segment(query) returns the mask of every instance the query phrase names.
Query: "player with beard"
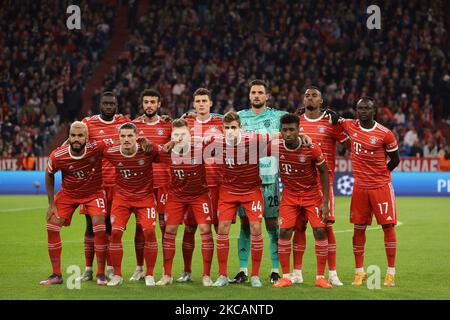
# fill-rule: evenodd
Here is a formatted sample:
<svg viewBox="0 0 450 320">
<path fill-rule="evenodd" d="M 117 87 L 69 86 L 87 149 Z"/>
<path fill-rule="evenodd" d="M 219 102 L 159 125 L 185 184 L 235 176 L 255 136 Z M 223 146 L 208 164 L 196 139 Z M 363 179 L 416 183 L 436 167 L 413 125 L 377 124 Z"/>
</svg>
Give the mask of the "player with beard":
<svg viewBox="0 0 450 320">
<path fill-rule="evenodd" d="M 132 122 L 137 127 L 139 136 L 146 138 L 156 145 L 163 145 L 170 141 L 171 137 L 172 127 L 170 121 L 163 117 L 158 115 L 158 111 L 161 106 L 161 96 L 159 92 L 153 89 L 144 89 L 140 96 L 140 100 L 144 113 Z M 164 217 L 166 204 L 168 195 L 168 184 L 170 180 L 170 174 L 167 162 L 163 158 L 170 156 L 167 154 L 162 154 L 163 160 L 159 163 L 153 162 L 153 191 L 157 203 L 156 212 L 158 213 L 159 223 L 162 234 L 164 234 L 165 228 L 165 221 Z M 136 225 L 135 240 L 135 249 L 137 265 L 135 271 L 129 281 L 138 281 L 145 278 L 145 273 L 143 269 L 144 259 L 144 247 L 145 239 L 141 224 L 137 221 Z M 156 238 L 151 241 L 157 242 Z M 153 234 L 150 236 L 154 237 L 157 235 Z"/>
<path fill-rule="evenodd" d="M 270 255 L 272 263 L 272 268 L 270 278 L 270 283 L 275 283 L 279 278 L 278 240 L 279 232 L 278 221 L 280 197 L 279 180 L 279 173 L 277 164 L 274 157 L 265 157 L 260 160 L 260 176 L 262 181 L 262 185 L 264 198 L 264 217 L 266 229 L 269 235 L 270 249 Z M 272 133 L 280 131 L 280 118 L 287 112 L 274 109 L 267 107 L 267 101 L 270 96 L 268 89 L 268 85 L 262 80 L 252 80 L 249 85 L 249 97 L 251 108 L 238 112 L 244 130 L 259 133 Z M 240 270 L 231 283 L 242 283 L 248 280 L 248 264 L 250 249 L 250 226 L 248 218 L 244 209 L 241 206 L 238 210 L 238 214 L 241 219 L 241 227 L 238 242 L 238 250 L 240 265 Z"/>
<path fill-rule="evenodd" d="M 323 102 L 322 94 L 317 87 L 311 86 L 306 89 L 303 102 L 303 109 L 297 114 L 300 114 L 300 131 L 311 137 L 316 145 L 320 147 L 325 158 L 328 170 L 329 178 L 329 216 L 327 222 L 328 248 L 328 258 L 329 280 L 330 284 L 337 286 L 343 285 L 339 279 L 336 270 L 336 239 L 333 230 L 333 224 L 335 223 L 333 186 L 336 151 L 336 142 L 345 143 L 347 148 L 350 149 L 348 136 L 342 129 L 329 123 L 326 112 L 321 110 Z M 307 220 L 297 220 L 299 224 L 294 235 L 294 275 L 293 282 L 298 283 L 303 283 L 302 270 L 302 262 L 306 244 L 306 233 Z"/>
<path fill-rule="evenodd" d="M 83 123 L 78 121 L 71 124 L 68 142 L 52 152 L 49 158 L 46 176 L 46 186 L 49 205 L 46 218 L 47 222 L 48 250 L 53 270 L 52 275 L 46 280 L 40 282 L 41 285 L 63 284 L 61 269 L 61 255 L 62 247 L 60 233 L 61 227 L 70 225 L 73 213 L 79 205 L 83 205 L 85 214 L 91 216 L 90 220 L 93 224 L 94 248 L 97 259 L 97 285 L 106 285 L 105 269 L 106 249 L 106 233 L 105 229 L 106 201 L 102 183 L 102 152 L 105 148 L 105 142 L 88 142 L 88 127 Z M 62 174 L 62 186 L 60 191 L 54 196 L 55 173 L 60 170 Z"/>
<path fill-rule="evenodd" d="M 88 128 L 90 141 L 104 142 L 111 143 L 115 140 L 119 140 L 118 130 L 121 125 L 132 120 L 120 114 L 117 114 L 118 105 L 116 95 L 112 92 L 107 91 L 103 93 L 100 102 L 100 114 L 85 118 L 81 121 L 86 124 Z M 115 170 L 111 163 L 103 158 L 102 163 L 103 186 L 106 193 L 106 213 L 107 211 L 106 221 L 107 243 L 109 243 L 109 238 L 111 233 L 110 212 L 112 204 L 113 190 L 115 183 Z M 80 281 L 87 281 L 92 280 L 92 267 L 94 256 L 94 236 L 92 223 L 90 214 L 86 214 L 86 228 L 84 240 L 84 248 L 86 265 L 86 269 L 83 275 L 77 279 Z M 110 279 L 114 274 L 112 266 L 106 266 L 106 276 Z M 85 207 L 80 205 L 80 213 L 85 213 Z M 107 253 L 107 262 L 111 261 Z"/>
</svg>

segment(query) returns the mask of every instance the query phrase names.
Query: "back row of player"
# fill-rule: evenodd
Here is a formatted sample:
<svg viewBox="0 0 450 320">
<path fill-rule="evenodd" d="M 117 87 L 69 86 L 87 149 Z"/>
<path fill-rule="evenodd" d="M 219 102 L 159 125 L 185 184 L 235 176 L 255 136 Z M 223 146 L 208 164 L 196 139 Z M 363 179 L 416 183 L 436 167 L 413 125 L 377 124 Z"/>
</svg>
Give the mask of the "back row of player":
<svg viewBox="0 0 450 320">
<path fill-rule="evenodd" d="M 290 239 L 291 233 L 286 233 L 281 222 L 282 236 L 278 241 L 278 223 L 277 218 L 279 198 L 277 165 L 272 157 L 261 160 L 261 173 L 264 195 L 264 201 L 253 203 L 257 206 L 265 203 L 264 213 L 271 216 L 266 216 L 266 224 L 271 242 L 271 255 L 274 269 L 271 275 L 272 282 L 278 282 L 278 257 L 285 259 L 282 252 L 286 252 L 286 238 Z M 302 116 L 300 129 L 312 136 L 324 152 L 326 162 L 334 164 L 335 141 L 344 142 L 347 138 L 340 127 L 331 127 L 320 110 L 322 99 L 319 91 L 315 88 L 306 90 L 305 97 L 306 114 Z M 240 113 L 244 127 L 256 131 L 278 131 L 280 127 L 279 117 L 285 113 L 265 107 L 267 88 L 263 82 L 255 81 L 250 85 L 250 98 L 252 109 Z M 148 137 L 154 144 L 163 144 L 171 139 L 171 124 L 161 120 L 157 113 L 160 103 L 160 98 L 157 92 L 148 90 L 142 94 L 142 101 L 145 114 L 134 121 L 140 136 Z M 89 139 L 99 141 L 111 140 L 117 132 L 117 126 L 130 120 L 116 114 L 115 96 L 106 93 L 102 99 L 102 114 L 83 120 L 89 125 Z M 209 92 L 200 88 L 194 95 L 194 106 L 197 112 L 197 118 L 187 118 L 193 135 L 214 136 L 222 127 L 222 118 L 210 116 L 209 110 L 212 104 Z M 330 208 L 331 212 L 327 228 L 319 228 L 313 224 L 317 240 L 316 249 L 321 264 L 325 269 L 324 255 L 328 257 L 331 283 L 339 285 L 340 282 L 335 271 L 335 241 L 332 229 L 334 202 L 331 194 Z M 241 271 L 235 278 L 235 282 L 246 281 L 246 270 L 249 250 L 245 240 L 249 238 L 248 233 L 252 234 L 252 249 L 253 270 L 260 259 L 254 259 L 254 252 L 262 250 L 262 240 L 258 224 L 242 218 L 240 248 Z M 163 208 L 167 200 L 167 183 L 169 175 L 167 167 L 162 164 L 153 164 L 155 183 L 155 192 L 158 202 L 157 210 L 160 214 L 171 212 L 176 208 Z M 145 239 L 143 229 L 138 223 L 135 240 L 138 267 L 132 279 L 138 280 L 143 276 L 142 272 L 144 243 L 148 243 L 144 249 L 152 252 L 153 263 L 156 258 L 157 244 L 153 233 L 150 240 Z M 185 220 L 186 225 L 183 246 L 183 254 L 185 262 L 185 272 L 179 280 L 183 281 L 190 280 L 190 266 L 193 248 L 193 234 L 195 230 L 196 222 L 191 213 Z M 304 237 L 305 221 L 297 220 L 297 230 L 294 237 L 294 272 L 291 278 L 296 282 L 302 282 L 301 273 L 301 263 L 305 242 Z M 220 177 L 218 165 L 207 165 L 207 177 L 209 189 L 213 198 L 211 209 L 205 209 L 215 211 Z M 166 259 L 166 252 L 174 251 L 174 230 L 165 233 L 163 244 L 165 257 L 165 275 L 158 284 L 166 284 L 171 282 L 170 257 Z M 87 269 L 83 281 L 92 277 L 92 267 L 93 254 L 92 237 L 87 230 L 85 240 L 85 248 Z M 114 170 L 108 162 L 104 162 L 104 183 L 107 188 L 114 184 Z M 219 264 L 224 255 L 219 253 L 219 249 L 228 251 L 228 241 L 220 227 L 217 241 Z M 202 238 L 211 238 L 202 245 L 202 253 L 212 256 L 212 238 L 204 229 Z M 121 246 L 117 244 L 117 239 L 113 235 L 110 246 L 110 252 L 121 250 Z M 106 212 L 111 212 L 108 204 L 112 198 L 112 190 L 107 190 Z M 105 227 L 99 227 L 94 220 L 94 237 Z M 227 284 L 228 277 L 219 277 L 218 285 Z M 259 278 L 255 275 L 252 279 L 252 285 L 260 286 Z M 329 166 L 331 191 L 334 165 Z M 97 278 L 100 285 L 106 282 L 100 271 Z M 324 273 L 318 271 L 319 286 L 327 287 L 325 284 L 319 285 Z M 48 248 L 58 249 L 58 243 L 52 244 Z M 160 223 L 163 230 L 164 219 L 160 216 Z M 105 244 L 101 243 L 94 248 L 104 248 Z M 278 242 L 282 247 L 277 255 L 277 247 Z M 204 283 L 211 283 L 210 279 L 204 279 Z M 245 231 L 251 225 L 252 232 Z M 254 208 L 249 206 L 247 213 Z M 103 260 L 99 259 L 99 267 Z M 249 181 L 256 180 L 253 176 Z M 166 214 L 166 219 L 172 215 Z M 212 221 L 216 226 L 218 221 Z M 55 232 L 57 227 L 52 226 Z"/>
</svg>

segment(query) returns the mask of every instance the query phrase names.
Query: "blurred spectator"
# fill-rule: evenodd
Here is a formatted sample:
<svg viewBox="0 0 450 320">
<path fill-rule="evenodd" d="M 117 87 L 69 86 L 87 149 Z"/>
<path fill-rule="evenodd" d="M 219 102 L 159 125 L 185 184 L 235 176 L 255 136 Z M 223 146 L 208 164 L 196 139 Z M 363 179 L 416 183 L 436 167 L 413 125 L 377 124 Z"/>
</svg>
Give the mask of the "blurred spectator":
<svg viewBox="0 0 450 320">
<path fill-rule="evenodd" d="M 428 142 L 423 148 L 423 156 L 426 157 L 437 157 L 438 155 L 438 148 L 433 139 L 431 137 L 429 140 L 428 138 Z"/>
<path fill-rule="evenodd" d="M 34 154 L 32 153 L 26 153 L 22 161 L 22 169 L 28 171 L 35 170 L 36 166 L 36 160 L 37 160 Z"/>
<path fill-rule="evenodd" d="M 407 155 L 413 155 L 412 153 L 412 149 L 414 145 L 418 142 L 418 135 L 416 130 L 412 122 L 409 122 L 408 125 L 408 131 L 407 131 L 405 136 L 404 137 L 404 145 L 405 151 Z"/>
<path fill-rule="evenodd" d="M 446 171 L 446 172 L 450 171 L 450 146 L 448 145 L 446 145 L 444 149 L 442 149 L 440 153 L 439 160 L 440 171 Z"/>
</svg>

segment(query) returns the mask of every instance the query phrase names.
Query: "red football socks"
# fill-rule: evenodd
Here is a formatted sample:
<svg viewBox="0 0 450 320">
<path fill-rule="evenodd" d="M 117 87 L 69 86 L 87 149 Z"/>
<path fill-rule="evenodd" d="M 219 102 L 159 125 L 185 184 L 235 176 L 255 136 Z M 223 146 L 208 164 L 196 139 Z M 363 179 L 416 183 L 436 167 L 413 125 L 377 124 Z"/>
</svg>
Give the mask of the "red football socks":
<svg viewBox="0 0 450 320">
<path fill-rule="evenodd" d="M 138 223 L 136 223 L 135 237 L 134 240 L 135 247 L 136 261 L 136 265 L 139 266 L 143 266 L 144 262 L 144 245 L 146 241 L 145 240 L 144 231 L 143 233 L 142 226 Z"/>
<path fill-rule="evenodd" d="M 228 274 L 227 266 L 229 250 L 229 239 L 228 234 L 217 234 L 217 251 L 219 267 L 219 275 L 227 276 Z"/>
<path fill-rule="evenodd" d="M 62 245 L 60 236 L 60 232 L 61 226 L 48 222 L 46 226 L 47 230 L 48 238 L 48 251 L 52 266 L 53 274 L 61 276 L 61 259 Z"/>
<path fill-rule="evenodd" d="M 163 249 L 164 271 L 165 275 L 171 276 L 172 274 L 172 267 L 173 261 L 175 254 L 175 244 L 176 234 L 167 232 L 165 232 L 163 238 Z"/>
<path fill-rule="evenodd" d="M 355 260 L 355 268 L 363 268 L 364 264 L 364 250 L 366 239 L 365 231 L 367 226 L 363 225 L 355 225 L 354 227 L 353 244 L 353 248 Z"/>
<path fill-rule="evenodd" d="M 263 239 L 261 234 L 257 235 L 251 235 L 251 249 L 252 267 L 252 271 L 251 275 L 254 276 L 258 276 L 263 252 Z"/>
<path fill-rule="evenodd" d="M 192 259 L 195 246 L 195 230 L 194 232 L 190 232 L 185 228 L 183 237 L 182 248 L 183 257 L 184 265 L 184 272 L 186 272 L 191 273 L 192 271 L 191 266 L 192 268 Z"/>
<path fill-rule="evenodd" d="M 203 275 L 210 276 L 211 265 L 214 251 L 214 246 L 213 237 L 211 232 L 207 232 L 209 233 L 205 233 L 201 234 L 202 245 L 201 248 L 203 260 Z"/>
</svg>

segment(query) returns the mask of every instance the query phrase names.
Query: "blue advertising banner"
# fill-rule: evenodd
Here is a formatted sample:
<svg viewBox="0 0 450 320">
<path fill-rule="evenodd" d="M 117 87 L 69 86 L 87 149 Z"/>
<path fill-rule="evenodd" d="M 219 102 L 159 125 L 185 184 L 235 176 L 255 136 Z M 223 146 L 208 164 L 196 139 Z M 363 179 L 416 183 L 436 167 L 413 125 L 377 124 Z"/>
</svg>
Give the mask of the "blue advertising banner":
<svg viewBox="0 0 450 320">
<path fill-rule="evenodd" d="M 450 172 L 392 172 L 392 182 L 397 196 L 441 196 L 446 197 L 450 196 Z M 45 183 L 45 171 L 0 171 L 0 194 L 46 194 Z M 335 195 L 352 195 L 354 180 L 352 173 L 335 172 L 334 189 Z M 55 177 L 55 191 L 60 191 L 61 175 L 59 171 Z"/>
<path fill-rule="evenodd" d="M 0 171 L 0 194 L 46 194 L 45 179 L 45 171 Z M 55 191 L 59 191 L 61 183 L 61 172 L 57 172 L 55 176 Z"/>
<path fill-rule="evenodd" d="M 450 172 L 392 172 L 392 182 L 396 196 L 433 196 L 446 197 L 450 196 Z M 334 188 L 335 195 L 352 195 L 354 180 L 352 173 L 335 173 Z"/>
</svg>

